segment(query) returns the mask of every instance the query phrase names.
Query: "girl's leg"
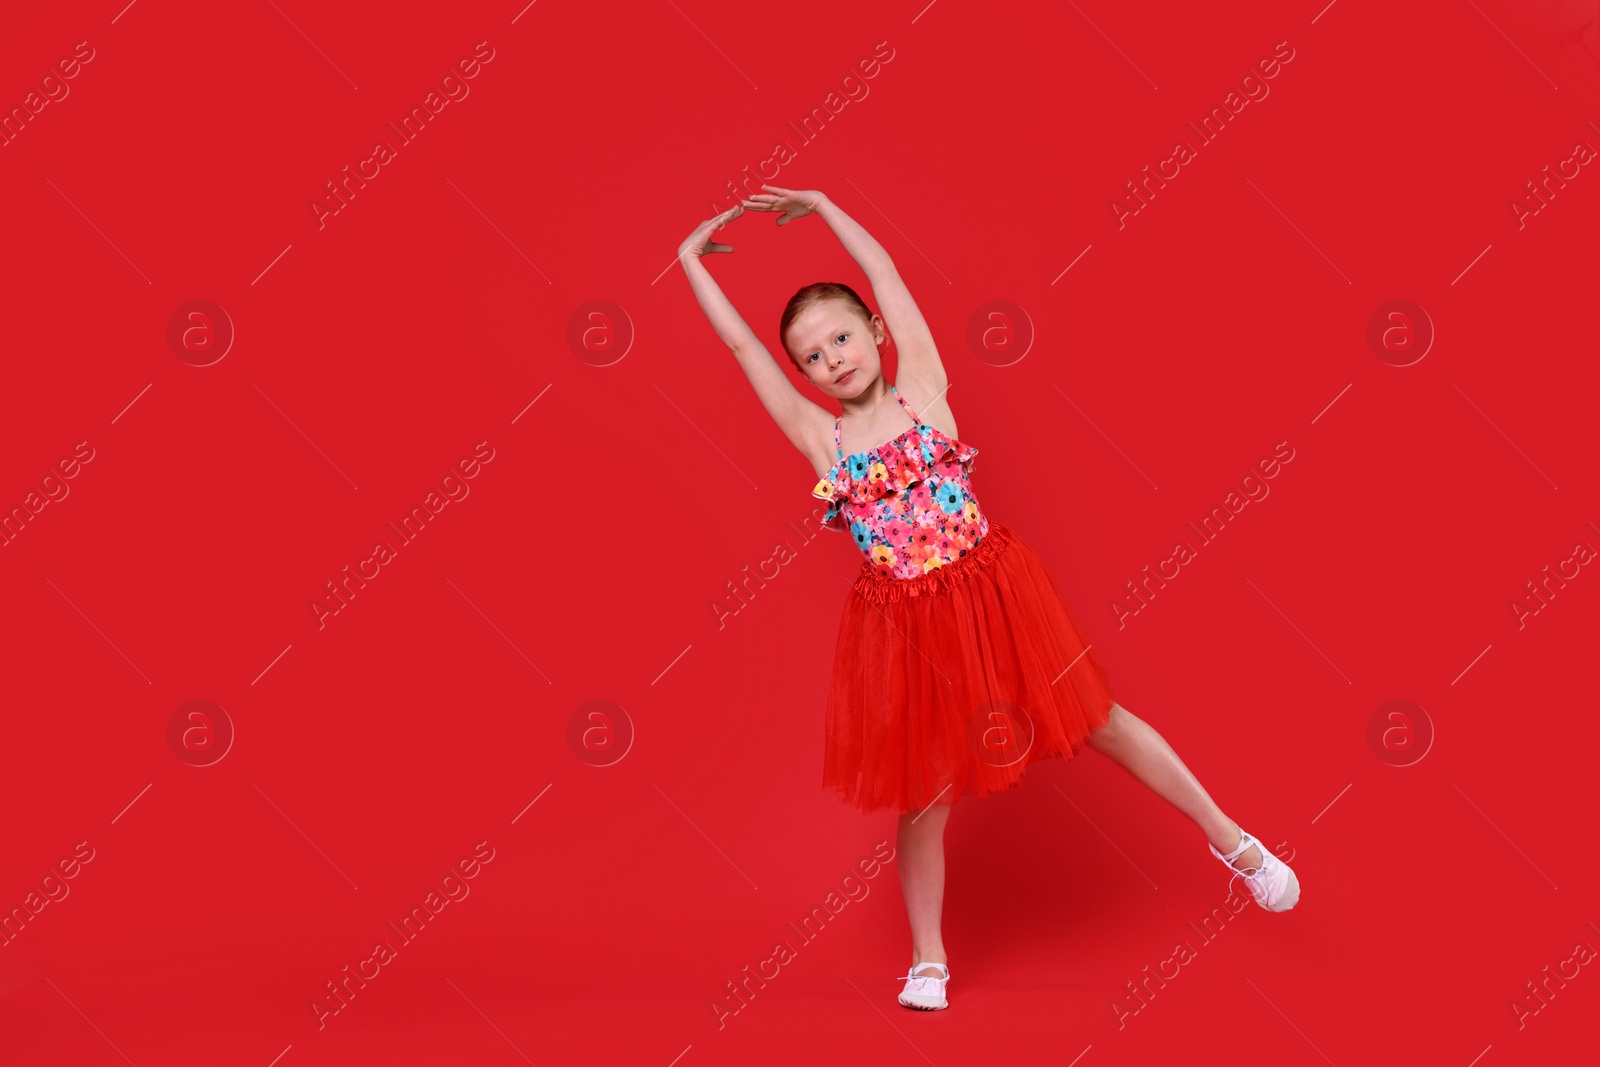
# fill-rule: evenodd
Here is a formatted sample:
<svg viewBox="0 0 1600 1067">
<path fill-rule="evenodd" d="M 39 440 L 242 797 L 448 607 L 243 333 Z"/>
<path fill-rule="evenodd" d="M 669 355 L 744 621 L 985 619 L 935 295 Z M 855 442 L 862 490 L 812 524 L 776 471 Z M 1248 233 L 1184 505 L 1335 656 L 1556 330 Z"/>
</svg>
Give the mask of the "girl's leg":
<svg viewBox="0 0 1600 1067">
<path fill-rule="evenodd" d="M 1228 853 L 1238 846 L 1242 839 L 1239 826 L 1222 812 L 1164 739 L 1149 725 L 1118 704 L 1112 704 L 1109 724 L 1089 734 L 1088 744 L 1121 765 L 1140 781 L 1196 822 L 1219 852 Z M 1254 869 L 1263 859 L 1260 848 L 1253 846 L 1233 862 L 1235 867 L 1242 870 Z"/>
<path fill-rule="evenodd" d="M 913 941 L 913 963 L 948 963 L 941 932 L 941 915 L 944 886 L 944 831 L 953 805 L 935 804 L 921 811 L 900 815 L 897 839 L 897 849 L 902 885 Z M 936 968 L 926 967 L 919 970 L 919 974 L 937 977 L 941 974 Z"/>
</svg>

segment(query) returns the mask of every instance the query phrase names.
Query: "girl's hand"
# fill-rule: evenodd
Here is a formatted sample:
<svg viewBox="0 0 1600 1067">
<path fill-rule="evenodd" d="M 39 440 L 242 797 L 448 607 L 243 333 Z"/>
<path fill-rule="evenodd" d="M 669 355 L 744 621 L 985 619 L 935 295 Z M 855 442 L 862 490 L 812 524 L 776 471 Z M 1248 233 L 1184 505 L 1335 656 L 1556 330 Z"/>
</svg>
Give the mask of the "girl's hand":
<svg viewBox="0 0 1600 1067">
<path fill-rule="evenodd" d="M 786 212 L 775 221 L 781 226 L 817 211 L 825 199 L 824 195 L 817 190 L 796 191 L 765 184 L 761 187 L 771 192 L 756 194 L 742 201 L 742 205 L 754 210 Z"/>
<path fill-rule="evenodd" d="M 701 223 L 680 245 L 678 251 L 678 257 L 681 261 L 686 255 L 697 258 L 710 253 L 731 253 L 732 249 L 731 245 L 714 243 L 710 240 L 712 234 L 743 213 L 743 206 L 737 206 Z"/>
</svg>

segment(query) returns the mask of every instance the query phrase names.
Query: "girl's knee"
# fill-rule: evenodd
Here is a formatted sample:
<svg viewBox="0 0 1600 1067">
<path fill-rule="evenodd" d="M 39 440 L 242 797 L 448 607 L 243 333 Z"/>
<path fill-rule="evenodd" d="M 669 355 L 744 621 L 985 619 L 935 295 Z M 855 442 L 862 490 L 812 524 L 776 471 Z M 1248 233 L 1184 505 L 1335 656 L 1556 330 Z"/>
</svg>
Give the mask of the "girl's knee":
<svg viewBox="0 0 1600 1067">
<path fill-rule="evenodd" d="M 935 833 L 941 831 L 949 819 L 953 805 L 934 803 L 921 810 L 903 813 L 899 817 L 900 829 L 905 832 L 914 832 Z"/>
<path fill-rule="evenodd" d="M 1120 736 L 1122 725 L 1129 713 L 1113 700 L 1109 711 L 1107 723 L 1091 731 L 1088 738 L 1089 744 L 1096 747 L 1112 741 Z"/>
</svg>

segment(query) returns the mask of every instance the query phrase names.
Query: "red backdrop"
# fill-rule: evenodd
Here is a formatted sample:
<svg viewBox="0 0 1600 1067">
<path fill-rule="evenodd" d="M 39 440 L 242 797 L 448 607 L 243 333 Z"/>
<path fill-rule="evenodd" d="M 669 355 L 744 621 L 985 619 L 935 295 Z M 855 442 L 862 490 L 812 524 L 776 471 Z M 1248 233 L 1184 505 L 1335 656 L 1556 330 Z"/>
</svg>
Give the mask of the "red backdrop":
<svg viewBox="0 0 1600 1067">
<path fill-rule="evenodd" d="M 772 10 L 722 3 L 206 4 L 114 1 L 8 11 L 0 38 L 1 182 L 8 212 L 0 584 L 7 614 L 0 1044 L 10 1064 L 717 1063 L 1219 1062 L 1232 1053 L 1287 1063 L 1566 1063 L 1594 1048 L 1600 873 L 1592 846 L 1598 506 L 1593 433 L 1600 70 L 1595 3 L 1124 5 L 821 4 Z M 673 266 L 678 241 L 755 177 L 828 194 L 888 248 L 939 340 L 963 437 L 983 450 L 977 492 L 1048 561 L 1126 706 L 1156 727 L 1241 825 L 1292 854 L 1305 894 L 1292 913 L 1228 912 L 1226 876 L 1191 823 L 1098 753 L 1036 766 L 1017 790 L 957 807 L 947 834 L 951 1012 L 911 1014 L 893 1002 L 910 955 L 890 815 L 860 816 L 820 790 L 822 706 L 839 609 L 860 559 L 846 536 L 815 532 L 814 472 L 770 421 Z M 725 229 L 711 271 L 770 348 L 785 298 L 812 280 L 866 282 L 819 218 L 784 228 L 752 212 Z"/>
</svg>

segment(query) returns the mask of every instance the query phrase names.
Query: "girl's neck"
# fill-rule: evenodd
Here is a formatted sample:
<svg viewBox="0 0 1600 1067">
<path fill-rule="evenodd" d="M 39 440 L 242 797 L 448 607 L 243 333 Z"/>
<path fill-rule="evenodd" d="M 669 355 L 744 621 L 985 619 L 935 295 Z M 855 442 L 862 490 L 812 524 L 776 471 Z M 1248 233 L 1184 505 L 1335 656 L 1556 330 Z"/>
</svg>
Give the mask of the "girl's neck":
<svg viewBox="0 0 1600 1067">
<path fill-rule="evenodd" d="M 892 387 L 880 376 L 870 388 L 858 397 L 840 401 L 844 415 L 851 417 L 853 421 L 863 421 L 872 422 L 885 403 L 893 406 Z"/>
</svg>

